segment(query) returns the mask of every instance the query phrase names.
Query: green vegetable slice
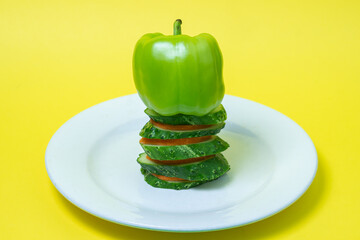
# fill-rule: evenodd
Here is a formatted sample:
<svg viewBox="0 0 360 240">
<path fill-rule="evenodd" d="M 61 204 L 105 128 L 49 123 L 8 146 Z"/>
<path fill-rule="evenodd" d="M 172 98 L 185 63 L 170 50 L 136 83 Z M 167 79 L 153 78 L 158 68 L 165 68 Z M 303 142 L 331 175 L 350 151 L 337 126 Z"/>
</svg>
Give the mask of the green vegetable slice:
<svg viewBox="0 0 360 240">
<path fill-rule="evenodd" d="M 141 165 L 142 168 L 147 170 L 152 173 L 169 177 L 175 177 L 193 181 L 204 181 L 213 180 L 218 178 L 230 170 L 230 166 L 225 158 L 221 153 L 217 154 L 212 158 L 205 160 L 197 162 L 178 165 L 164 165 L 158 164 L 146 158 L 146 154 L 142 152 L 136 161 Z"/>
<path fill-rule="evenodd" d="M 173 139 L 188 138 L 205 136 L 214 135 L 218 133 L 224 128 L 225 124 L 226 123 L 222 123 L 214 125 L 213 125 L 207 128 L 195 130 L 176 130 L 178 131 L 162 129 L 161 128 L 154 125 L 149 121 L 145 125 L 142 129 L 140 133 L 140 136 L 145 138 L 156 139 Z"/>
<path fill-rule="evenodd" d="M 198 143 L 186 145 L 174 145 L 170 146 L 164 145 L 158 145 L 140 144 L 144 150 L 147 155 L 151 158 L 157 160 L 180 160 L 184 159 L 200 157 L 217 154 L 225 150 L 229 147 L 229 144 L 217 136 L 213 136 L 210 140 Z"/>
<path fill-rule="evenodd" d="M 189 182 L 173 181 L 165 181 L 158 178 L 152 175 L 148 170 L 141 168 L 141 172 L 144 176 L 145 181 L 150 185 L 157 188 L 162 188 L 178 190 L 187 189 L 194 187 L 207 182 L 208 181 L 193 181 Z"/>
<path fill-rule="evenodd" d="M 152 119 L 157 122 L 173 125 L 206 125 L 217 124 L 221 123 L 225 121 L 227 117 L 226 112 L 223 106 L 219 105 L 218 107 L 213 110 L 209 113 L 203 116 L 198 116 L 179 114 L 171 116 L 163 116 L 159 114 L 153 110 L 148 108 L 144 112 Z"/>
</svg>

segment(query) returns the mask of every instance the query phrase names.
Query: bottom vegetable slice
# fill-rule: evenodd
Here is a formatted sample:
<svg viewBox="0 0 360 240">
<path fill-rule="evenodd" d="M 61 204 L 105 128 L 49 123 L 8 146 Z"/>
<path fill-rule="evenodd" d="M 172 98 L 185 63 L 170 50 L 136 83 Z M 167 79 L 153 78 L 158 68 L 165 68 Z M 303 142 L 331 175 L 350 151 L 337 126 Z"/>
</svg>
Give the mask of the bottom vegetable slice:
<svg viewBox="0 0 360 240">
<path fill-rule="evenodd" d="M 172 165 L 158 164 L 146 158 L 146 153 L 141 153 L 137 160 L 143 169 L 145 169 L 152 173 L 169 177 L 175 177 L 189 180 L 194 181 L 206 181 L 213 180 L 218 178 L 230 170 L 230 166 L 225 158 L 221 153 L 217 154 L 212 158 L 197 162 L 177 165 Z"/>
<path fill-rule="evenodd" d="M 207 182 L 209 181 L 191 181 L 187 182 L 181 181 L 167 181 L 161 180 L 158 178 L 152 175 L 148 170 L 141 168 L 141 172 L 144 176 L 145 181 L 150 185 L 153 187 L 159 188 L 172 189 L 177 190 L 188 189 L 202 184 Z"/>
</svg>

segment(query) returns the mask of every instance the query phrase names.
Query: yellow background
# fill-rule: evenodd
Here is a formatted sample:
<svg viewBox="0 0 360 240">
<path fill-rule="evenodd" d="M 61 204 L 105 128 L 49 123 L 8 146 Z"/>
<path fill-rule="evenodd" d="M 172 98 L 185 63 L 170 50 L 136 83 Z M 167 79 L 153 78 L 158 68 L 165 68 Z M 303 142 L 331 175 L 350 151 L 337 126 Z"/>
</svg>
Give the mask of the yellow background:
<svg viewBox="0 0 360 240">
<path fill-rule="evenodd" d="M 360 159 L 360 110 L 360 1 L 253 1 L 202 0 L 162 1 L 90 1 L 14 1 L 0 0 L 0 222 L 0 239 L 154 239 L 158 240 L 203 239 L 211 240 L 230 239 L 360 239 L 359 219 L 360 213 Z M 305 129 L 315 143 L 319 157 L 319 167 L 317 175 L 312 185 L 303 197 L 286 210 L 268 219 L 245 227 L 210 233 L 184 234 L 162 233 L 124 227 L 101 220 L 82 211 L 65 200 L 52 185 L 45 170 L 44 155 L 47 144 L 53 134 L 63 123 L 81 111 L 95 104 L 124 95 L 136 92 L 132 79 L 131 59 L 135 42 L 144 34 L 150 32 L 161 32 L 172 35 L 172 23 L 177 18 L 183 19 L 183 33 L 190 35 L 206 32 L 213 34 L 218 41 L 223 52 L 226 93 L 253 100 L 271 107 L 290 117 Z"/>
</svg>

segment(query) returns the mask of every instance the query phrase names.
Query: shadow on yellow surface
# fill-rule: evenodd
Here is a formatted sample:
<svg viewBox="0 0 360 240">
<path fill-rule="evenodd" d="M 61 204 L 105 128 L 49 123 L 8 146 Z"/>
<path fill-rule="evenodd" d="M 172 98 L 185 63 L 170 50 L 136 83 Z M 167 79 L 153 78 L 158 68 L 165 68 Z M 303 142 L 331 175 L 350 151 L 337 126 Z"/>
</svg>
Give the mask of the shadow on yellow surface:
<svg viewBox="0 0 360 240">
<path fill-rule="evenodd" d="M 137 229 L 120 225 L 103 220 L 87 213 L 78 208 L 64 198 L 56 189 L 52 187 L 54 196 L 64 210 L 69 211 L 76 221 L 78 221 L 97 232 L 105 237 L 112 238 L 130 239 L 135 240 L 144 238 L 145 235 L 148 240 L 154 239 L 158 240 L 173 239 L 171 240 L 189 239 L 206 239 L 210 240 L 227 239 L 232 239 L 236 236 L 248 239 L 258 239 L 279 234 L 288 231 L 296 225 L 300 224 L 306 219 L 311 217 L 315 212 L 320 210 L 328 192 L 329 186 L 329 178 L 326 166 L 326 161 L 319 152 L 318 157 L 319 162 L 317 174 L 312 184 L 306 193 L 297 201 L 292 205 L 283 211 L 269 218 L 262 221 L 245 226 L 221 231 L 200 233 L 177 233 L 159 232 Z"/>
</svg>

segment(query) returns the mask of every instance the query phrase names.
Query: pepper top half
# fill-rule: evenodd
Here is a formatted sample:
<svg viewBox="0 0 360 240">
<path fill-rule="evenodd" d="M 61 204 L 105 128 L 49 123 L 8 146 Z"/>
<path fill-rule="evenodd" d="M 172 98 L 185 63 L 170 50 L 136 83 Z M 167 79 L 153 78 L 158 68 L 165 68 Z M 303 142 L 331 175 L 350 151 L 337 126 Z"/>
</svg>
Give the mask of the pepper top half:
<svg viewBox="0 0 360 240">
<path fill-rule="evenodd" d="M 164 116 L 170 116 L 178 114 L 182 114 L 200 116 L 205 115 L 214 109 L 219 106 L 224 96 L 224 87 L 222 70 L 223 66 L 222 55 L 218 44 L 216 40 L 212 35 L 205 33 L 192 37 L 181 34 L 181 20 L 177 19 L 174 24 L 174 35 L 164 35 L 160 33 L 152 33 L 146 34 L 140 38 L 136 44 L 133 56 L 133 74 L 134 80 L 139 96 L 147 107 Z"/>
</svg>

